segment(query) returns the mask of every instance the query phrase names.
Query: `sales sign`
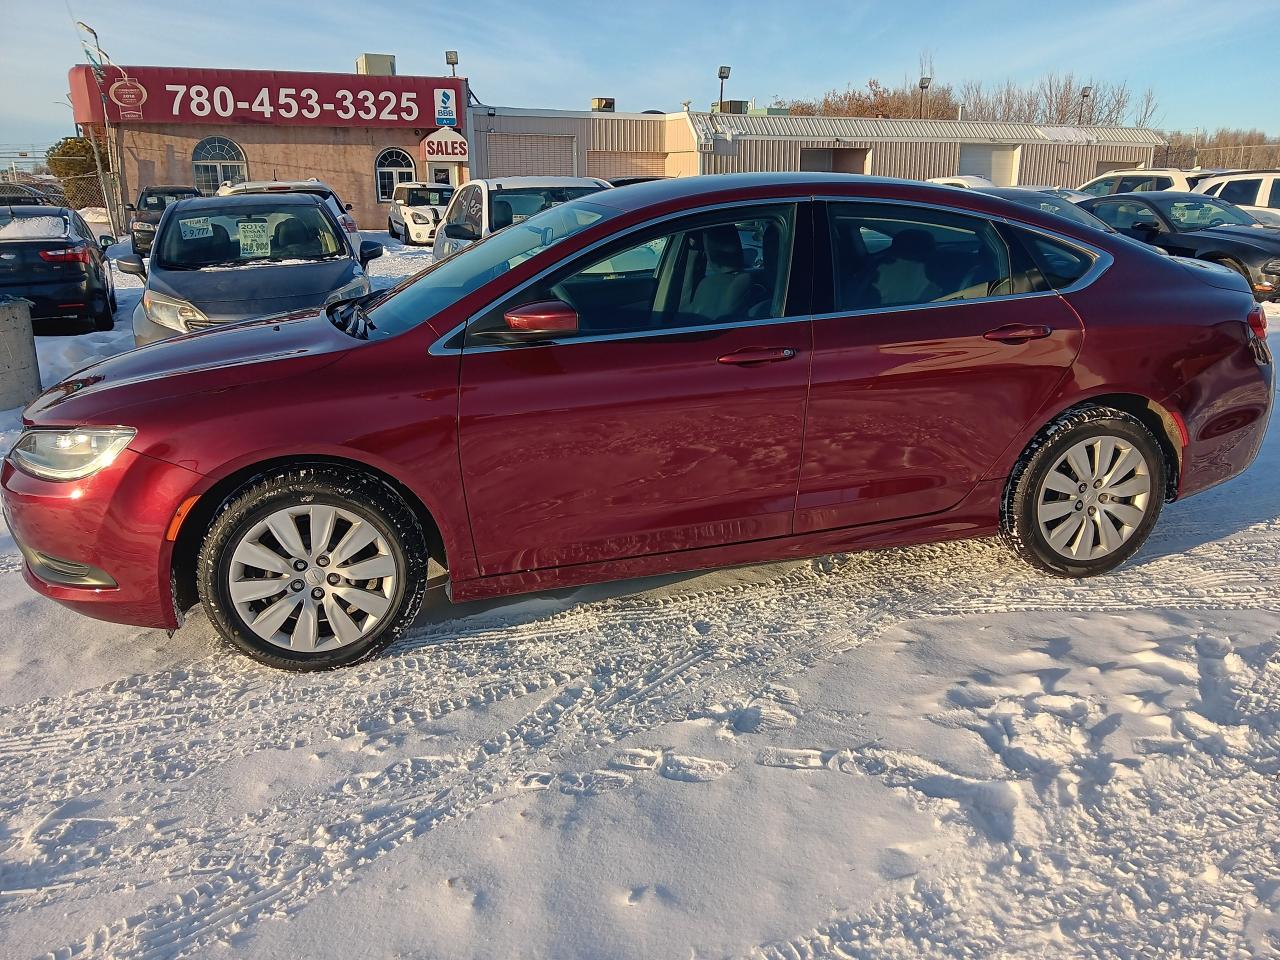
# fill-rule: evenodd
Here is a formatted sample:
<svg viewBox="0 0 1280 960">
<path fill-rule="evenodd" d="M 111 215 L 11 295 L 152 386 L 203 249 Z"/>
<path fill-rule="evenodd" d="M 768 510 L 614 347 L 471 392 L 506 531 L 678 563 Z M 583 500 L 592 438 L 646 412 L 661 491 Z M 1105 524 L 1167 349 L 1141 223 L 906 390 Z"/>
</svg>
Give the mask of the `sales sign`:
<svg viewBox="0 0 1280 960">
<path fill-rule="evenodd" d="M 447 127 L 443 127 L 424 137 L 421 143 L 421 158 L 426 161 L 466 162 L 469 157 L 469 149 L 467 140 L 453 129 Z"/>
<path fill-rule="evenodd" d="M 463 80 L 453 78 L 151 67 L 107 67 L 101 90 L 91 67 L 79 64 L 70 71 L 71 98 L 77 123 L 102 123 L 104 107 L 108 121 L 132 123 L 217 123 L 420 128 L 425 131 L 443 127 L 459 129 L 464 126 L 459 104 L 464 95 Z"/>
</svg>

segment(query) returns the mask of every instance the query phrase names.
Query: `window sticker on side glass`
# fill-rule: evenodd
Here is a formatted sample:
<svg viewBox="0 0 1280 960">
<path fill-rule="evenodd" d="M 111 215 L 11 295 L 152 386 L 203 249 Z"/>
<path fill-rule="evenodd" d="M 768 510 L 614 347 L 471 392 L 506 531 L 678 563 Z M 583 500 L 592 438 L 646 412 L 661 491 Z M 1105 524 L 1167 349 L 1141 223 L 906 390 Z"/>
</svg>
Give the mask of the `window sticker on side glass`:
<svg viewBox="0 0 1280 960">
<path fill-rule="evenodd" d="M 212 230 L 209 216 L 181 219 L 179 223 L 181 237 L 185 240 L 205 238 L 212 236 Z"/>
<path fill-rule="evenodd" d="M 242 221 L 238 227 L 241 258 L 248 258 L 267 257 L 271 255 L 271 246 L 268 231 L 268 224 L 264 221 Z"/>
</svg>

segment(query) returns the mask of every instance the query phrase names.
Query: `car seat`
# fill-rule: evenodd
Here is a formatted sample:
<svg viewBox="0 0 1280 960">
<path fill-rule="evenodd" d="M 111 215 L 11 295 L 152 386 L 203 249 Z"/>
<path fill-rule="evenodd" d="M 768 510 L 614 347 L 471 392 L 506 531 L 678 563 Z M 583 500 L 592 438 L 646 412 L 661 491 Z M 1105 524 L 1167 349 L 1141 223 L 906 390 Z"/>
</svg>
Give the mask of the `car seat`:
<svg viewBox="0 0 1280 960">
<path fill-rule="evenodd" d="M 318 231 L 296 217 L 289 217 L 280 221 L 274 229 L 271 248 L 273 257 L 297 257 L 318 256 L 324 253 Z"/>
<path fill-rule="evenodd" d="M 509 201 L 498 199 L 494 199 L 491 204 L 490 221 L 491 231 L 495 232 L 513 224 L 513 209 Z"/>
<path fill-rule="evenodd" d="M 691 236 L 693 246 L 686 266 L 686 283 L 682 295 L 682 313 L 688 321 L 696 323 L 714 323 L 744 315 L 750 300 L 752 277 L 744 268 L 744 257 L 740 238 L 736 227 L 730 224 L 712 226 Z"/>
<path fill-rule="evenodd" d="M 880 305 L 886 307 L 929 302 L 937 298 L 942 292 L 929 276 L 929 269 L 936 255 L 936 245 L 932 236 L 922 229 L 906 229 L 896 235 L 877 266 L 873 285 L 878 295 Z"/>
</svg>

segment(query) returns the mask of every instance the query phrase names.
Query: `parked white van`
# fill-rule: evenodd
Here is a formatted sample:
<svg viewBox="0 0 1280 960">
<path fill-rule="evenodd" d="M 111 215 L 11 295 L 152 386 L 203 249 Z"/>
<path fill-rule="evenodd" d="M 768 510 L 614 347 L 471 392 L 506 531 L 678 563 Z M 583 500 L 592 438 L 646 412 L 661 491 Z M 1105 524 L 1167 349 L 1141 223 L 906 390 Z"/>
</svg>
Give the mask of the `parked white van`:
<svg viewBox="0 0 1280 960">
<path fill-rule="evenodd" d="M 1235 205 L 1249 213 L 1261 222 L 1271 225 L 1280 225 L 1280 170 L 1268 169 L 1237 172 L 1207 178 L 1196 185 L 1193 192 L 1206 194 Z"/>
<path fill-rule="evenodd" d="M 420 182 L 403 182 L 395 186 L 389 211 L 387 229 L 392 238 L 408 244 L 430 244 L 435 240 L 436 230 L 456 189 L 452 185 Z"/>
<path fill-rule="evenodd" d="M 436 232 L 433 253 L 438 261 L 473 242 L 558 204 L 589 195 L 612 187 L 606 180 L 587 177 L 549 176 L 514 176 L 473 180 L 457 190 L 446 212 L 442 227 Z"/>
</svg>

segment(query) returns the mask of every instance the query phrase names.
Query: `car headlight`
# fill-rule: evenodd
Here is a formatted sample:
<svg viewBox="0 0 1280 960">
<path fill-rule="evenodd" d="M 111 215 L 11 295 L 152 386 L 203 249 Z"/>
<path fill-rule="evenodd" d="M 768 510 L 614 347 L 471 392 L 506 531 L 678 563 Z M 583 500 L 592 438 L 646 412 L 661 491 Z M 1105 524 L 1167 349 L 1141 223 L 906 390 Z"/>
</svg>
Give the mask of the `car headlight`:
<svg viewBox="0 0 1280 960">
<path fill-rule="evenodd" d="M 207 317 L 198 309 L 186 301 L 169 297 L 148 290 L 143 294 L 142 303 L 146 316 L 153 322 L 180 332 L 186 332 L 193 322 L 207 322 Z"/>
<path fill-rule="evenodd" d="M 429 225 L 433 222 L 430 217 L 419 212 L 410 212 L 410 218 L 413 223 L 421 225 Z"/>
<path fill-rule="evenodd" d="M 146 222 L 138 221 L 131 224 L 131 230 L 138 232 L 150 232 L 154 233 L 157 225 Z"/>
<path fill-rule="evenodd" d="M 368 294 L 372 288 L 366 276 L 362 275 L 330 294 L 325 302 L 325 306 L 341 300 L 357 298 Z"/>
<path fill-rule="evenodd" d="M 9 454 L 18 468 L 38 478 L 56 481 L 74 481 L 93 475 L 111 464 L 128 445 L 137 433 L 133 428 L 112 428 L 34 429 L 24 432 Z"/>
</svg>

